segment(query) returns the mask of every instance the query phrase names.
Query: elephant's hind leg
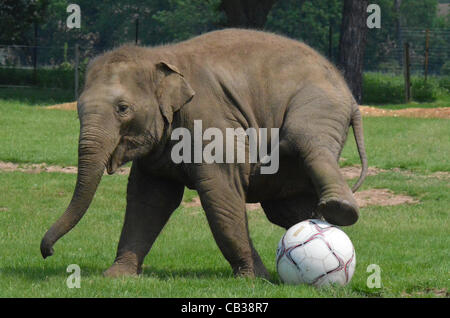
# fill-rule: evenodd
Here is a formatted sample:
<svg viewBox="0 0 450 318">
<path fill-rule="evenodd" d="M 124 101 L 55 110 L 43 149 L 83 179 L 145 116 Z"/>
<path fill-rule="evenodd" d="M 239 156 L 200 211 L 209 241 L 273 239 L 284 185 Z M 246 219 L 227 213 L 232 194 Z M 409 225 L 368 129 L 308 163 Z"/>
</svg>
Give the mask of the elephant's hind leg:
<svg viewBox="0 0 450 318">
<path fill-rule="evenodd" d="M 319 197 L 319 202 L 316 211 L 319 216 L 323 216 L 325 220 L 332 224 L 341 226 L 352 225 L 358 220 L 359 214 L 357 204 L 352 192 L 339 170 L 337 160 L 330 150 L 324 147 L 319 146 L 312 149 L 304 158 L 304 163 Z"/>
<path fill-rule="evenodd" d="M 129 275 L 136 275 L 141 273 L 143 261 L 157 237 L 172 213 L 176 209 L 180 203 L 183 195 L 184 185 L 142 174 L 139 169 L 136 163 L 133 163 L 129 179 L 127 191 L 127 204 L 124 224 L 119 242 L 117 254 L 114 263 L 104 274 L 106 276 L 115 277 Z"/>
<path fill-rule="evenodd" d="M 317 206 L 318 200 L 317 196 L 313 193 L 308 195 L 300 195 L 295 197 L 283 199 L 265 201 L 261 202 L 264 211 L 268 219 L 273 223 L 287 229 L 296 224 L 307 219 L 316 218 L 315 210 Z"/>
<path fill-rule="evenodd" d="M 336 105 L 337 101 L 324 97 L 314 99 L 314 104 L 310 103 L 292 110 L 285 124 L 283 133 L 286 140 L 299 159 L 299 163 L 309 176 L 313 184 L 319 200 L 316 211 L 321 216 L 327 221 L 333 224 L 342 226 L 354 224 L 357 220 L 359 215 L 357 204 L 349 187 L 339 170 L 338 157 L 345 141 L 351 114 L 351 107 Z"/>
</svg>

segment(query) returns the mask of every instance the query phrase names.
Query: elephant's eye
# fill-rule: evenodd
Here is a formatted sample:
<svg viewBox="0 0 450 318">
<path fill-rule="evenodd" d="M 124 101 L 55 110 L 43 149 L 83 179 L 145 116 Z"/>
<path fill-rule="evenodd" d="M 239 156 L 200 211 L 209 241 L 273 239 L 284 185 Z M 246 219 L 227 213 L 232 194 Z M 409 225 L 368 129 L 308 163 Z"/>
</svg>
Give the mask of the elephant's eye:
<svg viewBox="0 0 450 318">
<path fill-rule="evenodd" d="M 121 103 L 117 105 L 117 112 L 122 115 L 127 113 L 129 107 L 128 106 L 128 105 Z"/>
</svg>

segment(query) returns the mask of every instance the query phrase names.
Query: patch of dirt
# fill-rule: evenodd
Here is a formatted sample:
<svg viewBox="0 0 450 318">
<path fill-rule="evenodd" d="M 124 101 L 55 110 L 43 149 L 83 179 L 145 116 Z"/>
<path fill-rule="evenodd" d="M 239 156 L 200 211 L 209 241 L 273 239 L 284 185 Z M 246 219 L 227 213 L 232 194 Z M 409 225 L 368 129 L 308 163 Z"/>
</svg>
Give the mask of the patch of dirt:
<svg viewBox="0 0 450 318">
<path fill-rule="evenodd" d="M 450 173 L 448 172 L 442 171 L 439 171 L 432 173 L 431 176 L 438 179 L 450 179 Z"/>
<path fill-rule="evenodd" d="M 350 179 L 359 178 L 361 171 L 361 167 L 359 166 L 348 166 L 346 167 L 340 168 L 340 171 L 345 179 Z M 382 169 L 374 167 L 369 167 L 368 170 L 367 176 L 372 176 L 377 175 L 377 174 L 382 172 L 386 172 L 387 170 Z"/>
<path fill-rule="evenodd" d="M 450 172 L 444 171 L 440 171 L 434 172 L 430 174 L 424 175 L 416 174 L 412 171 L 404 169 L 397 168 L 393 168 L 385 171 L 389 171 L 404 175 L 405 176 L 413 176 L 421 178 L 434 178 L 442 180 L 445 179 L 450 179 Z"/>
<path fill-rule="evenodd" d="M 383 117 L 387 116 L 392 117 L 405 117 L 428 118 L 439 118 L 450 119 L 450 107 L 428 108 L 408 108 L 397 110 L 393 110 L 383 109 L 375 107 L 369 106 L 359 106 L 362 116 Z"/>
<path fill-rule="evenodd" d="M 77 102 L 70 102 L 66 103 L 58 104 L 50 106 L 45 106 L 45 109 L 55 109 L 72 110 L 77 110 Z"/>
<path fill-rule="evenodd" d="M 429 118 L 443 118 L 450 119 L 450 107 L 430 108 L 409 108 L 398 110 L 390 110 L 369 106 L 365 106 L 361 105 L 359 107 L 362 115 L 364 116 L 383 117 L 381 116 L 400 117 L 406 117 Z M 43 108 L 48 109 L 54 109 L 73 110 L 77 110 L 77 102 L 69 102 L 45 107 Z"/>
<path fill-rule="evenodd" d="M 404 297 L 423 296 L 431 293 L 432 294 L 438 297 L 444 297 L 448 298 L 450 295 L 447 289 L 447 288 L 438 289 L 436 288 L 428 288 L 423 291 L 417 291 L 413 293 L 408 293 L 405 291 L 403 291 L 401 295 Z"/>
<path fill-rule="evenodd" d="M 197 197 L 194 197 L 191 201 L 187 202 L 184 202 L 183 200 L 182 204 L 183 206 L 188 208 L 195 207 L 200 207 L 201 205 L 200 199 L 197 195 Z"/>
<path fill-rule="evenodd" d="M 407 195 L 395 194 L 391 190 L 387 189 L 367 189 L 369 190 L 357 191 L 355 194 L 355 198 L 360 208 L 361 207 L 365 207 L 373 205 L 382 206 L 391 206 L 405 204 L 412 204 L 419 203 L 419 201 Z"/>
</svg>

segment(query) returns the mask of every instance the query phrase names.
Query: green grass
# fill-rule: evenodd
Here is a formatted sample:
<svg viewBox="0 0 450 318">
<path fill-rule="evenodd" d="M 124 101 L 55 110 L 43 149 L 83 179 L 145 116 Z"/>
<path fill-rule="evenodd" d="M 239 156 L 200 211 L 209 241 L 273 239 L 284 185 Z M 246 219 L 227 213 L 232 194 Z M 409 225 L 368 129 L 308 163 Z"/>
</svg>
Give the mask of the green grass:
<svg viewBox="0 0 450 318">
<path fill-rule="evenodd" d="M 403 173 L 390 171 L 368 177 L 362 188 L 388 188 L 397 193 L 407 194 L 419 200 L 418 204 L 386 207 L 372 206 L 361 209 L 361 218 L 355 225 L 344 229 L 353 241 L 357 255 L 357 267 L 352 281 L 347 287 L 318 289 L 307 286 L 287 286 L 280 283 L 275 268 L 275 252 L 277 244 L 284 231 L 268 221 L 261 210 L 249 212 L 249 223 L 252 239 L 271 275 L 271 280 L 234 278 L 229 266 L 217 248 L 201 207 L 178 208 L 157 240 L 145 261 L 143 275 L 137 278 L 109 279 L 101 275 L 113 262 L 124 216 L 127 176 L 104 176 L 88 213 L 78 225 L 55 245 L 55 255 L 45 260 L 41 258 L 39 248 L 40 240 L 48 228 L 63 212 L 70 200 L 77 175 L 54 173 L 29 174 L 20 172 L 0 172 L 0 297 L 434 297 L 449 288 L 449 217 L 450 193 L 448 177 L 434 177 L 429 174 L 435 171 L 450 171 L 450 126 L 447 120 L 437 119 L 389 118 L 364 118 L 365 138 L 370 165 L 386 169 L 399 167 L 405 169 Z M 75 112 L 43 109 L 29 106 L 52 104 L 43 96 L 19 97 L 9 96 L 0 90 L 0 161 L 75 165 L 78 133 L 78 120 Z M 378 264 L 381 269 L 382 289 L 368 289 L 366 282 L 369 274 L 366 270 L 369 264 Z M 65 271 L 69 264 L 78 264 L 81 269 L 81 289 L 68 289 L 65 283 L 70 274 Z M 359 160 L 351 134 L 343 153 L 344 165 L 358 164 Z M 183 201 L 191 201 L 197 193 L 186 189 Z"/>
<path fill-rule="evenodd" d="M 79 131 L 79 124 L 77 113 L 72 111 L 56 110 L 47 110 L 37 107 L 29 107 L 35 103 L 42 105 L 37 97 L 34 101 L 20 101 L 23 96 L 18 99 L 6 98 L 0 100 L 0 160 L 5 161 L 20 162 L 18 163 L 29 162 L 39 163 L 44 162 L 49 164 L 70 165 L 77 165 L 77 143 Z"/>
<path fill-rule="evenodd" d="M 450 171 L 450 133 L 449 119 L 426 119 L 391 117 L 367 117 L 363 119 L 366 149 L 370 167 L 374 166 L 385 169 L 397 168 L 408 169 L 421 172 Z M 352 133 L 350 133 L 345 147 L 342 153 L 344 160 L 343 165 L 350 165 L 359 164 L 359 158 Z"/>
<path fill-rule="evenodd" d="M 345 229 L 354 243 L 357 254 L 357 265 L 355 274 L 350 284 L 343 288 L 316 289 L 308 286 L 287 286 L 280 284 L 275 271 L 275 249 L 284 230 L 268 222 L 261 210 L 249 212 L 249 224 L 252 238 L 272 277 L 270 281 L 233 278 L 230 268 L 217 248 L 207 224 L 205 216 L 200 208 L 178 208 L 156 242 L 144 263 L 144 273 L 141 277 L 114 280 L 102 277 L 102 273 L 113 261 L 123 219 L 125 204 L 126 176 L 104 176 L 93 203 L 81 223 L 55 245 L 55 255 L 46 260 L 41 259 L 39 248 L 40 239 L 48 228 L 64 210 L 70 199 L 76 176 L 56 173 L 27 174 L 18 172 L 1 172 L 0 192 L 6 194 L 2 198 L 0 215 L 2 251 L 0 262 L 0 297 L 114 297 L 119 296 L 142 297 L 368 297 L 377 296 L 388 297 L 433 295 L 433 291 L 449 287 L 448 277 L 449 267 L 448 207 L 450 202 L 448 181 L 423 175 L 400 175 L 391 172 L 368 178 L 364 188 L 388 187 L 399 193 L 406 193 L 420 199 L 421 204 L 390 207 L 371 207 L 362 209 L 361 217 L 357 224 Z M 378 264 L 382 270 L 382 289 L 371 289 L 366 286 L 367 276 L 366 269 L 369 264 Z M 81 289 L 70 289 L 65 286 L 69 275 L 66 271 L 68 264 L 78 264 L 81 269 Z"/>
</svg>

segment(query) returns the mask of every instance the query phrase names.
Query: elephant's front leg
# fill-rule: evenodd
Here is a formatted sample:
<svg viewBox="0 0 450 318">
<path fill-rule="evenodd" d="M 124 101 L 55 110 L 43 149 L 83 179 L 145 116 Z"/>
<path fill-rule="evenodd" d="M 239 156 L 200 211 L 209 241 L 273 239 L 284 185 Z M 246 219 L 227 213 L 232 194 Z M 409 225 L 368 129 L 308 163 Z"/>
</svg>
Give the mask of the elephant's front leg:
<svg viewBox="0 0 450 318">
<path fill-rule="evenodd" d="M 246 211 L 244 191 L 241 184 L 240 175 L 238 172 L 233 172 L 233 166 L 225 168 L 218 168 L 211 166 L 199 173 L 199 182 L 197 188 L 201 200 L 202 206 L 206 213 L 207 219 L 215 240 L 218 246 L 225 258 L 230 264 L 236 276 L 260 277 L 269 278 L 268 273 L 259 255 L 253 246 L 249 234 Z"/>
<path fill-rule="evenodd" d="M 152 176 L 146 175 L 139 171 L 139 166 L 134 161 L 130 174 L 127 191 L 127 204 L 124 224 L 120 238 L 118 248 L 117 255 L 113 265 L 105 272 L 105 276 L 109 276 L 113 277 L 127 275 L 136 275 L 141 273 L 143 261 L 157 237 L 172 213 L 179 205 L 182 199 L 184 185 L 164 179 L 160 179 Z"/>
</svg>

